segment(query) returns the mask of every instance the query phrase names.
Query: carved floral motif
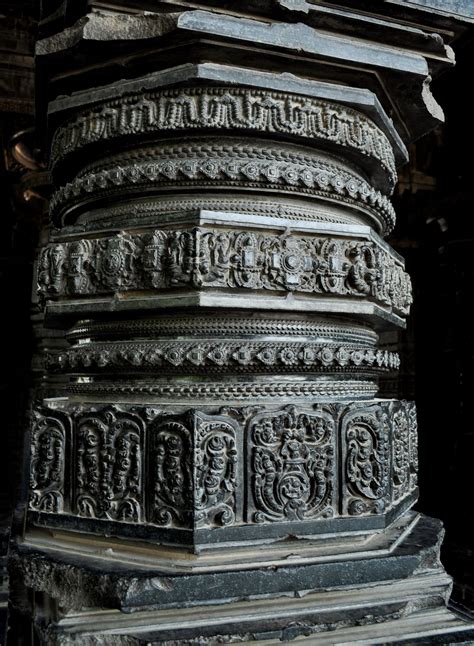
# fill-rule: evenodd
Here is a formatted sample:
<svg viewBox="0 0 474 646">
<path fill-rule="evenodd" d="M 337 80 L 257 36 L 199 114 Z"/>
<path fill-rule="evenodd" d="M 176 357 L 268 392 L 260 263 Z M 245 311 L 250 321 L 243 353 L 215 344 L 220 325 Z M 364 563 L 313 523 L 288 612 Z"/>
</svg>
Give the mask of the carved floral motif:
<svg viewBox="0 0 474 646">
<path fill-rule="evenodd" d="M 121 233 L 112 238 L 88 240 L 88 246 L 83 248 L 81 263 L 83 279 L 78 278 L 77 243 L 59 243 L 45 248 L 41 254 L 38 290 L 41 296 L 53 298 L 59 296 L 90 295 L 122 291 L 180 288 L 230 288 L 276 290 L 353 296 L 370 298 L 403 314 L 408 312 L 412 300 L 410 279 L 401 266 L 390 254 L 373 242 L 232 231 L 218 231 L 197 228 L 183 231 L 157 230 L 151 233 L 133 235 Z M 72 271 L 75 281 L 67 280 Z"/>
<path fill-rule="evenodd" d="M 214 371 L 234 370 L 259 371 L 272 370 L 276 365 L 280 370 L 291 371 L 321 371 L 351 369 L 358 366 L 362 369 L 369 367 L 375 370 L 391 370 L 398 369 L 400 360 L 398 354 L 359 346 L 293 342 L 223 342 L 202 340 L 197 342 L 187 341 L 177 342 L 87 343 L 62 352 L 48 355 L 46 364 L 50 370 L 91 370 L 100 369 L 127 370 L 131 367 L 143 370 L 152 370 L 157 367 L 173 368 L 193 371 L 202 367 Z"/>
<path fill-rule="evenodd" d="M 70 204 L 87 197 L 126 191 L 130 193 L 145 188 L 164 188 L 190 186 L 238 187 L 257 188 L 268 191 L 302 194 L 308 197 L 326 197 L 341 202 L 355 203 L 372 210 L 384 218 L 394 219 L 393 208 L 388 198 L 374 188 L 359 175 L 341 166 L 322 161 L 317 154 L 310 155 L 306 149 L 279 147 L 278 149 L 262 142 L 256 147 L 230 141 L 226 145 L 205 143 L 169 146 L 150 147 L 108 158 L 83 169 L 79 175 L 56 191 L 51 198 L 50 207 L 53 214 Z"/>
</svg>

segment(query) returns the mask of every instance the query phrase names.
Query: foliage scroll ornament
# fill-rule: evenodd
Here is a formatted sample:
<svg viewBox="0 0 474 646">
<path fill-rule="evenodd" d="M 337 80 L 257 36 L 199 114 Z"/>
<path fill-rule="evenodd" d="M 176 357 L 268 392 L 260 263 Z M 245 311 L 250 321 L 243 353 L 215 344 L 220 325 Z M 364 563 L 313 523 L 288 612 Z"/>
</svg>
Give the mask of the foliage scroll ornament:
<svg viewBox="0 0 474 646">
<path fill-rule="evenodd" d="M 390 455 L 389 418 L 386 411 L 379 407 L 373 406 L 365 410 L 349 412 L 343 421 L 343 435 L 345 443 L 345 473 L 346 485 L 349 496 L 347 500 L 347 510 L 350 515 L 357 515 L 369 513 L 381 514 L 386 510 L 390 485 Z"/>
</svg>

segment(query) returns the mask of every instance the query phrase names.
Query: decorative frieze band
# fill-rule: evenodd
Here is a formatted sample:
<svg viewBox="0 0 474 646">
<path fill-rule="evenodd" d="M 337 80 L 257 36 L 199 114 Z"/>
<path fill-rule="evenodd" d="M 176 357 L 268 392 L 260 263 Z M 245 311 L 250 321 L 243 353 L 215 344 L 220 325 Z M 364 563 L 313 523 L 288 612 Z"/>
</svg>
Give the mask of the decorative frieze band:
<svg viewBox="0 0 474 646">
<path fill-rule="evenodd" d="M 320 143 L 334 147 L 342 147 L 375 161 L 385 170 L 388 187 L 394 187 L 396 180 L 395 160 L 392 147 L 386 135 L 368 117 L 348 107 L 303 96 L 246 88 L 224 87 L 191 87 L 142 94 L 104 103 L 77 115 L 58 128 L 52 143 L 51 159 L 53 165 L 70 153 L 92 143 L 102 142 L 129 135 L 152 134 L 186 131 L 219 131 L 230 132 L 237 130 L 252 133 L 269 133 L 301 138 L 309 142 Z"/>
<path fill-rule="evenodd" d="M 413 403 L 389 401 L 319 405 L 308 408 L 290 406 L 274 409 L 260 407 L 226 408 L 211 412 L 193 409 L 178 413 L 149 406 L 70 407 L 66 410 L 41 409 L 36 411 L 32 437 L 30 509 L 52 513 L 68 513 L 81 517 L 175 528 L 210 527 L 307 520 L 352 515 L 382 514 L 416 488 L 416 415 Z"/>
<path fill-rule="evenodd" d="M 399 354 L 390 352 L 351 346 L 305 342 L 251 342 L 240 340 L 233 342 L 202 339 L 198 342 L 183 340 L 176 342 L 156 342 L 89 343 L 58 353 L 50 354 L 47 359 L 48 369 L 65 371 L 130 370 L 153 371 L 159 367 L 172 372 L 199 372 L 199 368 L 205 368 L 206 373 L 211 372 L 307 372 L 348 371 L 369 369 L 373 371 L 399 368 Z"/>
<path fill-rule="evenodd" d="M 236 337 L 260 335 L 269 336 L 299 336 L 324 338 L 325 341 L 334 343 L 355 344 L 366 349 L 374 348 L 379 336 L 368 327 L 352 323 L 348 324 L 339 320 L 308 318 L 297 318 L 294 314 L 286 318 L 279 317 L 271 318 L 256 315 L 248 316 L 229 313 L 226 317 L 215 313 L 206 315 L 202 313 L 198 315 L 184 315 L 162 316 L 158 318 L 146 318 L 114 321 L 81 321 L 70 329 L 65 336 L 71 343 L 78 342 L 83 343 L 85 339 L 96 340 L 131 339 L 135 337 L 145 338 L 186 336 Z"/>
<path fill-rule="evenodd" d="M 303 194 L 313 197 L 325 197 L 339 202 L 350 201 L 358 202 L 376 211 L 382 221 L 393 221 L 395 217 L 390 201 L 361 177 L 343 166 L 322 161 L 320 156 L 308 154 L 308 150 L 284 145 L 278 148 L 262 142 L 257 146 L 244 145 L 232 139 L 227 142 L 201 142 L 182 145 L 151 147 L 113 157 L 84 169 L 79 176 L 53 194 L 50 204 L 52 214 L 72 203 L 91 196 L 99 198 L 105 194 L 125 192 L 129 194 L 142 188 L 199 187 L 253 188 Z"/>
<path fill-rule="evenodd" d="M 281 291 L 369 298 L 403 314 L 407 314 L 412 300 L 410 279 L 397 260 L 384 249 L 373 242 L 304 236 L 274 235 L 244 231 L 211 230 L 196 228 L 190 230 L 157 230 L 143 234 L 120 233 L 110 238 L 89 239 L 52 244 L 43 249 L 39 260 L 38 291 L 41 297 L 88 296 L 118 292 L 188 288 L 222 288 Z"/>
<path fill-rule="evenodd" d="M 223 402 L 245 401 L 259 404 L 263 401 L 280 401 L 284 398 L 291 401 L 305 400 L 312 404 L 315 399 L 347 398 L 354 399 L 367 399 L 375 396 L 378 388 L 374 382 L 361 379 L 324 379 L 289 381 L 283 381 L 281 377 L 260 381 L 211 381 L 201 378 L 199 382 L 183 381 L 172 383 L 155 378 L 150 382 L 141 380 L 133 382 L 123 381 L 100 381 L 96 383 L 86 383 L 82 382 L 69 384 L 65 391 L 72 396 L 102 397 L 106 398 L 150 396 L 157 399 L 170 398 L 179 403 L 183 401 L 212 401 Z"/>
<path fill-rule="evenodd" d="M 213 192 L 180 193 L 178 197 L 170 196 L 164 192 L 150 197 L 141 196 L 130 199 L 121 196 L 120 201 L 107 204 L 106 208 L 88 208 L 77 213 L 71 209 L 64 212 L 58 223 L 66 226 L 69 233 L 109 229 L 115 230 L 129 227 L 131 223 L 137 226 L 149 225 L 157 226 L 161 223 L 182 221 L 204 211 L 252 215 L 258 221 L 262 218 L 270 218 L 278 225 L 283 219 L 292 222 L 308 222 L 348 224 L 370 224 L 380 235 L 386 235 L 394 229 L 396 219 L 394 210 L 388 199 L 383 211 L 371 205 L 370 200 L 363 202 L 338 193 L 331 194 L 331 201 L 342 202 L 342 208 L 327 208 L 331 206 L 327 201 L 323 209 L 317 202 L 296 196 L 282 195 L 276 198 L 274 194 L 268 193 L 259 196 L 249 192 L 234 193 L 228 189 L 224 195 L 217 191 Z"/>
</svg>

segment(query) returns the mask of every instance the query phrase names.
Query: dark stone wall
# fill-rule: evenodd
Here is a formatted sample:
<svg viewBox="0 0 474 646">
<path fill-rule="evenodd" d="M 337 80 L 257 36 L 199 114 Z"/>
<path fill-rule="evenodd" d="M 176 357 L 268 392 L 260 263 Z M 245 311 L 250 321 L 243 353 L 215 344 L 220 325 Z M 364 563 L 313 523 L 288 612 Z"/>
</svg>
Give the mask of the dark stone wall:
<svg viewBox="0 0 474 646">
<path fill-rule="evenodd" d="M 474 328 L 472 322 L 474 295 L 474 206 L 473 159 L 474 139 L 469 102 L 465 98 L 466 80 L 470 78 L 474 56 L 474 41 L 472 36 L 457 45 L 457 64 L 454 70 L 434 82 L 433 93 L 445 110 L 446 122 L 444 126 L 420 140 L 412 148 L 412 162 L 402 172 L 398 198 L 395 204 L 399 221 L 392 243 L 405 257 L 414 284 L 414 306 L 407 331 L 402 334 L 402 367 L 399 384 L 401 395 L 416 399 L 419 419 L 420 490 L 419 511 L 443 519 L 446 529 L 446 537 L 442 553 L 443 563 L 455 580 L 454 599 L 474 609 L 474 529 L 471 499 L 472 485 L 472 458 L 474 451 L 473 401 L 474 397 Z"/>
</svg>

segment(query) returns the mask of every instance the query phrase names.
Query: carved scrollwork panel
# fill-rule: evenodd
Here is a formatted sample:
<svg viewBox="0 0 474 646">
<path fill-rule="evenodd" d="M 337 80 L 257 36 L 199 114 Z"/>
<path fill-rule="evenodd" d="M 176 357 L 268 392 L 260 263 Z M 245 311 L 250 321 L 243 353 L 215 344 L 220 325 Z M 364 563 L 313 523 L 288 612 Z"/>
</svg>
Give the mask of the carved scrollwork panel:
<svg viewBox="0 0 474 646">
<path fill-rule="evenodd" d="M 392 449 L 393 471 L 393 500 L 396 501 L 408 494 L 411 488 L 410 459 L 410 427 L 409 410 L 403 403 L 396 406 L 392 415 Z"/>
<path fill-rule="evenodd" d="M 80 516 L 138 523 L 143 519 L 143 503 L 144 499 L 143 484 L 144 423 L 139 416 L 119 411 L 112 406 L 99 412 L 80 413 L 75 420 L 75 461 L 74 506 L 76 513 Z"/>
<path fill-rule="evenodd" d="M 416 407 L 415 402 L 406 402 L 408 421 L 409 449 L 410 477 L 410 488 L 415 489 L 418 485 L 418 470 L 419 466 L 418 459 L 418 427 Z"/>
<path fill-rule="evenodd" d="M 330 517 L 334 514 L 336 490 L 335 475 L 335 425 L 332 416 L 322 409 L 316 412 L 300 410 L 294 407 L 288 407 L 280 411 L 260 413 L 251 420 L 248 427 L 248 436 L 250 444 L 249 468 L 252 474 L 250 481 L 250 495 L 254 509 L 253 513 L 249 511 L 250 519 L 258 523 L 306 520 L 322 517 Z"/>
<path fill-rule="evenodd" d="M 195 413 L 195 466 L 194 507 L 196 526 L 225 526 L 234 524 L 241 508 L 242 471 L 241 450 L 237 447 L 240 443 L 239 436 L 239 427 L 235 421 L 227 417 Z"/>
<path fill-rule="evenodd" d="M 193 423 L 192 414 L 180 416 L 165 416 L 156 420 L 150 428 L 149 447 L 149 465 L 148 469 L 150 481 L 148 496 L 148 522 L 163 526 L 192 527 L 193 521 Z"/>
<path fill-rule="evenodd" d="M 389 414 L 385 407 L 374 405 L 365 408 L 357 408 L 346 412 L 342 419 L 341 426 L 341 432 L 344 466 L 343 476 L 344 480 L 344 493 L 342 501 L 343 512 L 352 515 L 359 515 L 372 513 L 379 514 L 384 512 L 389 503 L 390 485 L 390 437 Z"/>
<path fill-rule="evenodd" d="M 230 418 L 190 410 L 182 415 L 159 416 L 151 426 L 149 468 L 152 484 L 149 496 L 148 517 L 150 522 L 167 527 L 208 527 L 234 524 L 240 508 L 240 493 L 238 489 L 240 464 L 237 431 L 237 423 Z"/>
<path fill-rule="evenodd" d="M 54 513 L 64 512 L 69 504 L 68 489 L 69 480 L 67 470 L 69 466 L 69 456 L 71 437 L 70 419 L 66 414 L 46 409 L 34 411 L 34 420 L 31 438 L 30 485 L 30 494 L 29 507 L 33 510 Z"/>
</svg>

